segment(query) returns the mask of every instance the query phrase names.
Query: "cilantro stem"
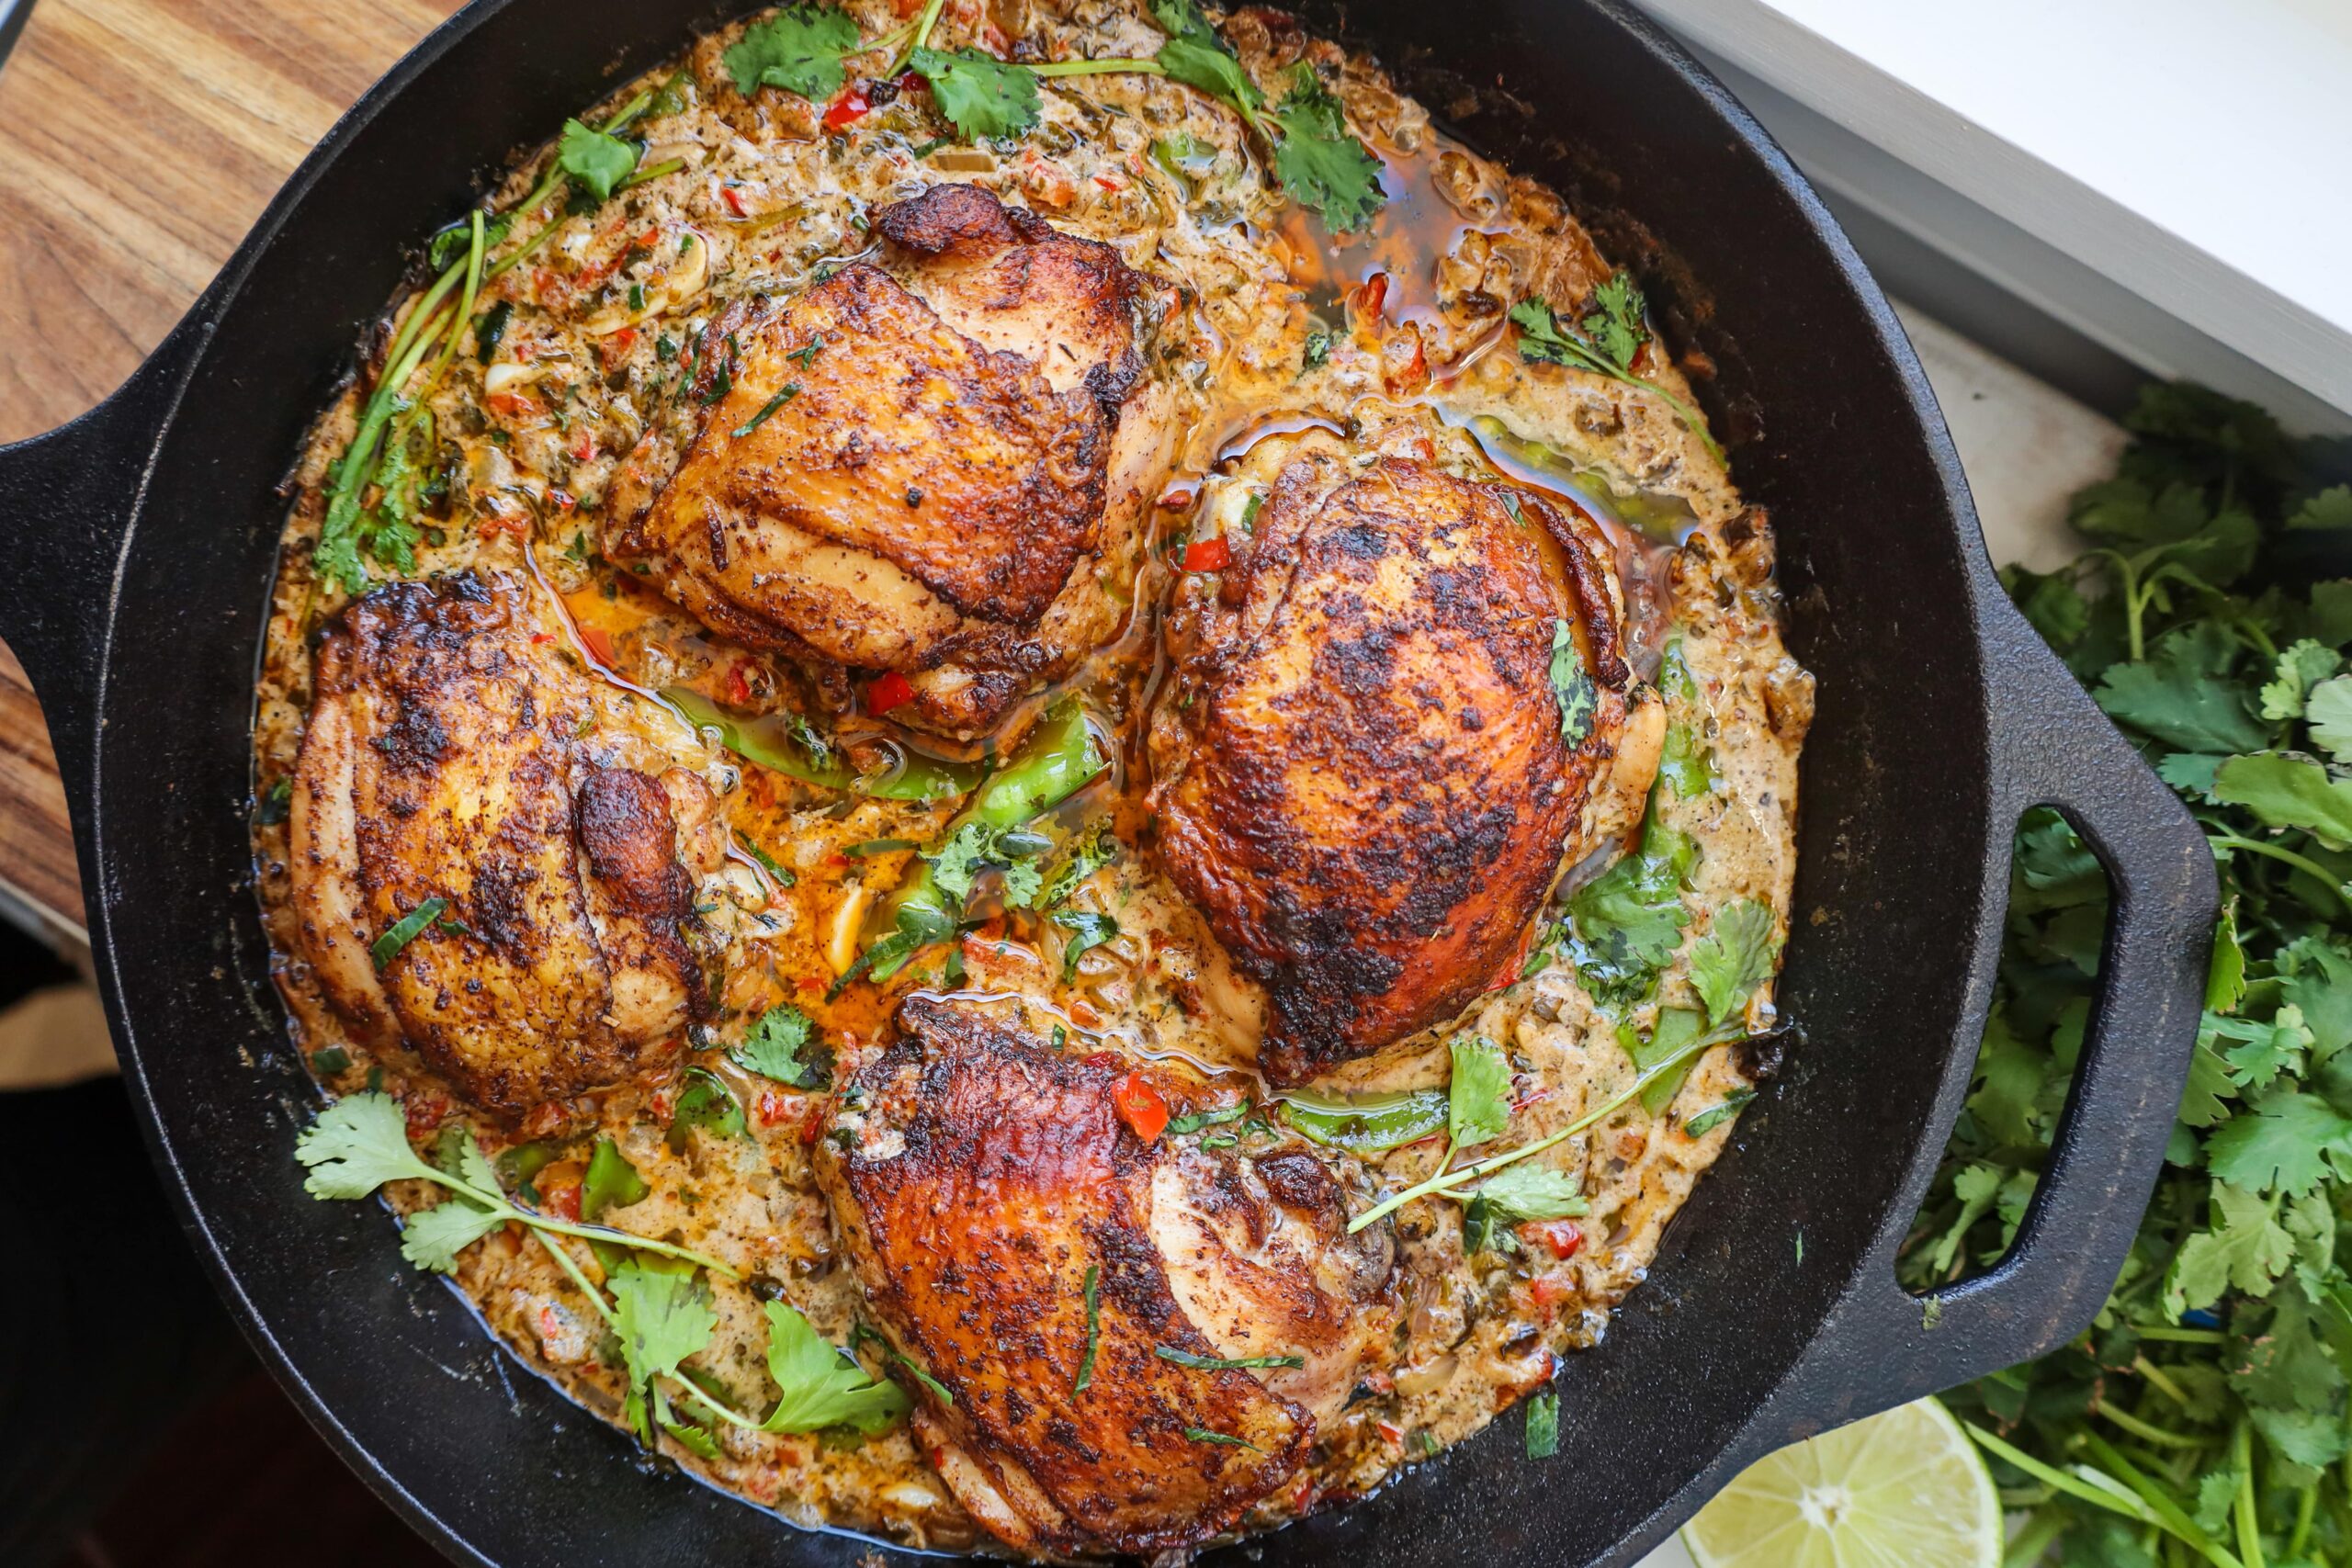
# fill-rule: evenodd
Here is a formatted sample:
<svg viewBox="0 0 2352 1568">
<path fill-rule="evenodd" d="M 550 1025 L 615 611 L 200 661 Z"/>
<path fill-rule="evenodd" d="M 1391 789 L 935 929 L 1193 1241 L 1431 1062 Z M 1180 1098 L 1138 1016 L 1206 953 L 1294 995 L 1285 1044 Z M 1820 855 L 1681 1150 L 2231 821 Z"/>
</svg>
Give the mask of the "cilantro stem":
<svg viewBox="0 0 2352 1568">
<path fill-rule="evenodd" d="M 2154 1341 L 2215 1346 L 2226 1343 L 2226 1336 L 2218 1330 L 2175 1328 L 2160 1325 L 2135 1325 L 2133 1331 L 2140 1338 Z"/>
<path fill-rule="evenodd" d="M 2110 1400 L 2101 1399 L 2094 1407 L 2097 1414 L 2129 1433 L 2161 1448 L 2178 1449 L 2200 1449 L 2206 1446 L 2206 1439 L 2177 1434 L 2155 1426 L 2120 1408 Z"/>
<path fill-rule="evenodd" d="M 2236 1556 L 2212 1540 L 2194 1521 L 2167 1490 L 2140 1471 L 2126 1456 L 2096 1433 L 2086 1430 L 2083 1435 L 2086 1445 L 2109 1472 L 2123 1482 L 2148 1506 L 2157 1522 L 2205 1558 L 2215 1568 L 2248 1568 Z"/>
<path fill-rule="evenodd" d="M 684 1247 L 603 1226 L 583 1224 L 560 1220 L 520 1206 L 501 1192 L 486 1191 L 419 1158 L 415 1174 L 467 1197 L 482 1207 L 499 1212 L 536 1230 L 543 1230 L 590 1241 L 600 1241 L 691 1262 L 731 1280 L 741 1280 L 739 1272 L 717 1258 Z"/>
<path fill-rule="evenodd" d="M 700 1389 L 689 1380 L 680 1377 L 671 1377 L 668 1381 L 707 1410 L 728 1423 L 748 1430 L 758 1431 L 763 1429 L 763 1423 L 735 1411 Z"/>
<path fill-rule="evenodd" d="M 2238 1471 L 2239 1480 L 2233 1511 L 2239 1551 L 2245 1568 L 2267 1568 L 2260 1537 L 2254 1486 L 2254 1459 L 2251 1442 L 2251 1423 L 2242 1417 L 2236 1426 L 2232 1441 L 2233 1462 Z"/>
<path fill-rule="evenodd" d="M 535 1227 L 527 1227 L 534 1237 L 567 1274 L 608 1325 L 617 1329 L 616 1315 L 600 1291 L 590 1282 L 567 1251 L 544 1232 Z"/>
<path fill-rule="evenodd" d="M 2038 1568 L 2047 1555 L 2050 1546 L 2069 1528 L 2070 1520 L 2063 1511 L 2052 1509 L 2035 1515 L 2028 1525 L 2010 1542 L 2004 1561 L 2006 1568 Z"/>
<path fill-rule="evenodd" d="M 2054 1489 L 2097 1507 L 2141 1524 L 2157 1523 L 2145 1506 L 2086 1483 L 2080 1478 L 2041 1461 L 1974 1424 L 1962 1421 L 1963 1427 L 1981 1448 Z"/>
<path fill-rule="evenodd" d="M 639 168 L 614 186 L 615 194 L 627 190 L 684 169 L 686 165 L 684 158 L 673 158 L 657 164 Z"/>
<path fill-rule="evenodd" d="M 2276 845 L 2231 834 L 2209 835 L 2209 842 L 2215 848 L 2249 852 L 2267 857 L 2302 871 L 2323 882 L 2348 909 L 2352 909 L 2352 895 L 2347 895 L 2346 883 L 2324 866 L 2307 857 Z"/>
<path fill-rule="evenodd" d="M 1444 1170 L 1384 1201 L 1349 1223 L 1348 1234 L 1353 1235 L 1413 1201 L 1425 1196 L 1459 1196 L 1453 1190 L 1544 1151 L 1601 1122 L 1638 1097 L 1643 1091 L 1709 1049 L 1744 1037 L 1744 1023 L 1729 1029 L 1719 1029 L 1698 1036 L 1638 1075 L 1629 1086 L 1595 1110 L 1532 1143 L 1453 1171 Z"/>
<path fill-rule="evenodd" d="M 928 0 L 921 14 L 910 39 L 884 75 L 894 77 L 905 70 L 913 54 L 926 45 L 931 32 L 944 6 L 944 0 Z"/>
<path fill-rule="evenodd" d="M 1136 73 L 1167 75 L 1166 68 L 1156 59 L 1078 59 L 1028 66 L 1033 74 L 1045 78 L 1106 73 Z"/>
</svg>

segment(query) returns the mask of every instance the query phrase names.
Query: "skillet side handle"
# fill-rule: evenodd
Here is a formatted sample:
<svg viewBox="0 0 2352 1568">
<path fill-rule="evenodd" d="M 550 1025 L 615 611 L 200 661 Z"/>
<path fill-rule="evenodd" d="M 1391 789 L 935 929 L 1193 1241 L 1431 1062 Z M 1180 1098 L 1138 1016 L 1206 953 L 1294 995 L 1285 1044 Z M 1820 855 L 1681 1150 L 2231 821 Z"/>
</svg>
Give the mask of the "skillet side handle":
<svg viewBox="0 0 2352 1568">
<path fill-rule="evenodd" d="M 103 651 L 120 556 L 142 495 L 161 428 L 209 330 L 198 310 L 185 319 L 119 389 L 92 410 L 56 430 L 0 448 L 0 536 L 10 542 L 9 570 L 0 575 L 0 637 L 26 669 L 43 708 L 71 802 L 81 799 L 96 737 L 96 707 Z"/>
<path fill-rule="evenodd" d="M 1792 1440 L 2045 1354 L 2077 1335 L 2099 1311 L 2125 1260 L 2160 1169 L 2192 1056 L 2219 896 L 2212 853 L 2193 819 L 2014 608 L 1994 603 L 1983 629 L 1996 769 L 1989 854 L 2006 890 L 2013 828 L 2023 810 L 2046 804 L 2064 814 L 2106 866 L 2112 895 L 2098 989 L 2070 1099 L 2032 1203 L 2008 1254 L 1986 1274 L 1919 1298 L 1895 1283 L 1894 1251 L 1939 1160 L 1976 1049 L 1973 1032 L 1962 1041 L 1931 1144 L 1916 1152 L 1900 1218 L 1822 1337 L 1823 1360 L 1796 1373 L 1785 1431 Z M 2005 931 L 1997 902 L 1980 934 L 1975 972 L 1988 987 Z M 1965 1030 L 1981 1028 L 1982 1012 L 1972 1008 Z"/>
</svg>

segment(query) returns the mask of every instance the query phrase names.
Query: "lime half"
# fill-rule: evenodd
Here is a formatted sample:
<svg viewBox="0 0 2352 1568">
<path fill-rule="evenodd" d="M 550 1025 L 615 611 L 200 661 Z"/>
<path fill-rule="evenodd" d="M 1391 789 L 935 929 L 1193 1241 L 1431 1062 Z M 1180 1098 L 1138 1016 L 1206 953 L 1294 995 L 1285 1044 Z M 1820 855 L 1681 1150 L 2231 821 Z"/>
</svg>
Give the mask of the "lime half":
<svg viewBox="0 0 2352 1568">
<path fill-rule="evenodd" d="M 1999 1568 L 2005 1547 L 1998 1495 L 1982 1457 L 1954 1418 L 1934 1399 L 1923 1399 L 1781 1450 L 1752 1465 L 1684 1528 L 1681 1537 L 1699 1568 Z"/>
</svg>

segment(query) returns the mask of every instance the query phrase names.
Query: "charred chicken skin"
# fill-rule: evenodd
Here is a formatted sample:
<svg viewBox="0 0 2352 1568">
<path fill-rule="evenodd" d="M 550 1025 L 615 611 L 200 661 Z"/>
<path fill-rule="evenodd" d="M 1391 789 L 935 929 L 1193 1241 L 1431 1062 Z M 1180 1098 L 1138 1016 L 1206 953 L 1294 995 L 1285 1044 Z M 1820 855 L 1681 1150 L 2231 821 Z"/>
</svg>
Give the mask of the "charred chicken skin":
<svg viewBox="0 0 2352 1568">
<path fill-rule="evenodd" d="M 778 305 L 745 299 L 726 308 L 703 333 L 688 403 L 700 411 L 681 458 L 669 434 L 649 434 L 616 489 L 616 557 L 650 563 L 666 592 L 716 632 L 828 669 L 899 671 L 914 694 L 894 718 L 967 739 L 992 728 L 1017 698 L 1109 637 L 1124 612 L 1113 593 L 1131 575 L 1145 499 L 1171 434 L 1162 395 L 1145 382 L 1136 333 L 1145 282 L 1107 245 L 1066 235 L 975 186 L 943 186 L 875 211 L 882 249 Z M 657 494 L 650 477 L 675 467 Z"/>
<path fill-rule="evenodd" d="M 1350 1238 L 1338 1184 L 1303 1144 L 1245 1157 L 1171 1136 L 1142 1141 L 1114 1111 L 1115 1060 L 1065 1055 L 978 1010 L 918 998 L 900 1008 L 901 1038 L 842 1086 L 819 1164 L 845 1247 L 875 1312 L 899 1351 L 953 1396 L 915 1384 L 919 1434 L 956 1497 L 978 1521 L 1013 1548 L 1060 1554 L 1182 1551 L 1223 1532 L 1301 1466 L 1317 1428 L 1393 1343 L 1392 1244 L 1384 1226 Z M 1248 1369 L 1224 1364 L 1254 1357 L 1304 1363 Z"/>
<path fill-rule="evenodd" d="M 1164 863 L 1243 972 L 1266 986 L 1271 1004 L 1258 1065 L 1276 1085 L 1296 1084 L 1452 1017 L 1485 989 L 1515 976 L 1537 915 L 1562 871 L 1586 850 L 1581 826 L 1598 779 L 1623 750 L 1635 791 L 1655 769 L 1656 704 L 1628 720 L 1632 676 L 1620 648 L 1606 539 L 1530 493 L 1457 477 L 1426 459 L 1427 444 L 1360 457 L 1334 436 L 1317 433 L 1286 449 L 1253 528 L 1225 535 L 1232 563 L 1219 574 L 1189 577 L 1170 622 L 1175 666 L 1152 717 L 1153 794 Z"/>
<path fill-rule="evenodd" d="M 330 1001 L 374 1042 L 409 1047 L 484 1109 L 511 1119 L 568 1100 L 667 1061 L 706 1003 L 706 986 L 684 933 L 693 918 L 693 884 L 680 850 L 700 842 L 714 802 L 697 776 L 598 765 L 575 739 L 591 718 L 585 675 L 564 660 L 519 581 L 464 577 L 439 584 L 395 583 L 359 599 L 331 626 L 317 653 L 315 702 L 297 761 L 289 815 L 292 889 L 303 950 Z"/>
</svg>

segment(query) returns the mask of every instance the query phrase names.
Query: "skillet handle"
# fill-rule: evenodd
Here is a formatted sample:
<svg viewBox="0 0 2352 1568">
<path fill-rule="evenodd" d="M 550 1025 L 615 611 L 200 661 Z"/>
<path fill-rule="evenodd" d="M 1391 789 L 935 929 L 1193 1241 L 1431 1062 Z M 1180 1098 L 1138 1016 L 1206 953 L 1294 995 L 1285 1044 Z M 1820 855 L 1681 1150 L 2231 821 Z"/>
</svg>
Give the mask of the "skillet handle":
<svg viewBox="0 0 2352 1568">
<path fill-rule="evenodd" d="M 1783 1441 L 1807 1436 L 2039 1356 L 2068 1341 L 2097 1315 L 2121 1268 L 2157 1178 L 2191 1059 L 2219 897 L 2215 865 L 2201 829 L 2020 615 L 1999 598 L 1981 621 L 1996 766 L 1987 861 L 1999 872 L 1971 967 L 1975 997 L 1987 998 L 2005 932 L 2001 910 L 2017 818 L 2034 805 L 2058 807 L 2088 843 L 2109 874 L 2111 900 L 2098 994 L 2070 1099 L 2033 1201 L 2008 1254 L 1987 1273 L 1922 1298 L 1895 1283 L 1894 1253 L 1905 1227 L 1897 1224 L 1834 1314 L 1814 1356 L 1790 1378 Z M 1906 1218 L 1926 1193 L 1967 1089 L 1985 1010 L 1978 1005 L 1966 1017 L 1929 1140 L 1915 1151 L 1901 1202 Z"/>
<path fill-rule="evenodd" d="M 210 329 L 201 308 L 187 316 L 126 382 L 97 407 L 52 432 L 0 447 L 0 536 L 10 542 L 8 570 L 0 573 L 0 638 L 23 664 L 41 702 L 71 802 L 82 799 L 96 736 L 98 690 L 118 566 L 150 473 L 158 434 Z"/>
</svg>

